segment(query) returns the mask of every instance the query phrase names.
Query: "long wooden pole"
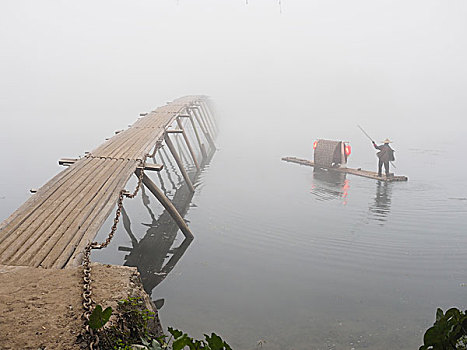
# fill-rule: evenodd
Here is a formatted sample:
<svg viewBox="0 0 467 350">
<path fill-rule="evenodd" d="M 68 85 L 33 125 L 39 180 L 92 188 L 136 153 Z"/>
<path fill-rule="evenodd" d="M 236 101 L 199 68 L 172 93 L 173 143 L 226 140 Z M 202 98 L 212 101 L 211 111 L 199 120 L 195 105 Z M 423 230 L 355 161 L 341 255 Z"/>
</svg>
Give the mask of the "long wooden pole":
<svg viewBox="0 0 467 350">
<path fill-rule="evenodd" d="M 219 131 L 219 127 L 218 126 L 217 120 L 215 119 L 210 107 L 209 104 L 208 100 L 202 100 L 201 102 L 204 106 L 211 119 L 211 120 L 217 131 Z"/>
<path fill-rule="evenodd" d="M 194 192 L 195 190 L 187 173 L 179 156 L 168 134 L 166 134 L 165 137 L 165 141 L 171 152 L 176 161 L 177 164 L 184 178 L 184 179 L 188 186 L 191 192 Z"/>
<path fill-rule="evenodd" d="M 208 131 L 205 127 L 201 121 L 205 122 L 202 119 L 200 122 L 200 119 L 202 118 L 198 117 L 199 111 L 197 108 L 192 108 L 193 114 L 206 138 L 211 147 L 211 149 L 216 149 L 216 147 L 212 138 Z"/>
<path fill-rule="evenodd" d="M 210 105 L 206 99 L 203 103 L 207 111 L 210 115 L 214 125 L 215 125 L 216 129 L 219 130 L 219 128 L 217 120 L 214 116 L 214 115 L 213 111 Z"/>
<path fill-rule="evenodd" d="M 187 135 L 183 127 L 181 120 L 178 117 L 177 120 L 178 128 L 182 130 L 182 134 L 189 151 L 196 167 L 199 172 L 200 168 L 200 167 L 198 163 L 193 149 L 190 143 Z"/>
<path fill-rule="evenodd" d="M 171 202 L 163 193 L 151 179 L 144 174 L 143 175 L 142 182 L 153 194 L 170 214 L 186 238 L 193 239 L 194 237 L 188 226 L 175 207 Z M 141 169 L 136 169 L 136 175 L 139 176 Z"/>
<path fill-rule="evenodd" d="M 192 110 L 196 113 L 199 119 L 202 123 L 203 129 L 204 127 L 203 132 L 206 134 L 211 134 L 211 131 L 207 122 L 205 119 L 204 112 L 203 114 L 200 106 L 191 106 Z"/>
<path fill-rule="evenodd" d="M 187 108 L 187 112 L 189 116 L 189 119 L 192 125 L 196 138 L 198 142 L 203 159 L 207 158 L 207 153 L 203 143 L 202 142 L 195 124 L 194 121 L 193 117 L 189 110 Z"/>
<path fill-rule="evenodd" d="M 197 105 L 192 108 L 196 109 L 200 117 L 200 118 L 203 122 L 205 129 L 211 134 L 209 135 L 214 135 L 215 132 L 214 131 L 210 123 L 209 124 L 209 119 L 207 115 L 202 107 L 202 105 Z"/>
<path fill-rule="evenodd" d="M 202 110 L 205 115 L 208 122 L 211 126 L 211 130 L 212 130 L 214 135 L 217 135 L 218 131 L 216 124 L 215 124 L 213 119 L 212 116 L 208 110 L 206 105 L 202 102 L 199 104 Z"/>
</svg>

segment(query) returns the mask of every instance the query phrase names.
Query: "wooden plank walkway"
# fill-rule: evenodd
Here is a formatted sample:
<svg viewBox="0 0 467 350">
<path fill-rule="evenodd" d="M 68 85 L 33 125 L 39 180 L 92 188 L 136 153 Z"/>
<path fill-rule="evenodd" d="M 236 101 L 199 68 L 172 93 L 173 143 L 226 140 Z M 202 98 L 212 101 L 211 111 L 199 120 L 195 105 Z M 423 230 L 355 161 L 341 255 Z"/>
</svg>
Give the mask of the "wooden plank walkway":
<svg viewBox="0 0 467 350">
<path fill-rule="evenodd" d="M 165 131 L 176 119 L 179 114 L 188 107 L 206 100 L 204 96 L 186 96 L 157 109 L 136 121 L 131 127 L 119 133 L 57 175 L 42 187 L 18 209 L 0 224 L 0 264 L 8 265 L 59 268 L 80 264 L 84 247 L 96 236 L 98 231 L 117 203 L 119 194 L 146 154 L 150 152 L 158 142 L 164 139 Z"/>
<path fill-rule="evenodd" d="M 308 160 L 294 157 L 285 157 L 281 160 L 288 162 L 296 163 L 302 165 L 322 168 L 338 172 L 351 174 L 364 177 L 375 179 L 381 181 L 389 182 L 402 181 L 408 181 L 408 178 L 405 176 L 392 176 L 388 177 L 384 176 L 380 176 L 375 172 L 360 169 L 348 168 L 336 168 L 317 165 L 313 162 Z"/>
</svg>

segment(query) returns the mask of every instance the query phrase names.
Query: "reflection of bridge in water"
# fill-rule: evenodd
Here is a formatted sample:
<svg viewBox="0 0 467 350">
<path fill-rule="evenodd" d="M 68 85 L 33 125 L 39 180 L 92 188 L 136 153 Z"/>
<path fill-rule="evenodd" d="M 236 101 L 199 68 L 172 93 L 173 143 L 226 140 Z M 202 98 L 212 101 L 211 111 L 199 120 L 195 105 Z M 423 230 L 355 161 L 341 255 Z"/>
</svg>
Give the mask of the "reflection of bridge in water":
<svg viewBox="0 0 467 350">
<path fill-rule="evenodd" d="M 123 211 L 123 224 L 126 231 L 131 240 L 132 247 L 119 247 L 119 251 L 126 251 L 130 253 L 125 256 L 125 261 L 124 265 L 129 266 L 136 267 L 140 273 L 144 288 L 148 294 L 151 294 L 152 290 L 161 283 L 172 270 L 181 258 L 191 243 L 193 239 L 189 237 L 185 237 L 181 244 L 177 247 L 173 247 L 178 235 L 177 235 L 179 228 L 176 222 L 172 218 L 171 214 L 165 209 L 159 217 L 155 216 L 151 207 L 150 197 L 146 193 L 143 187 L 142 196 L 143 204 L 146 208 L 151 218 L 151 223 L 147 224 L 142 224 L 148 227 L 144 237 L 140 240 L 137 239 L 131 228 L 130 219 L 125 211 Z M 159 155 L 159 159 L 165 164 L 167 178 L 175 190 L 171 202 L 183 218 L 187 214 L 194 194 L 189 188 L 185 182 L 181 180 L 174 167 L 170 166 L 170 159 L 167 154 L 162 151 Z M 190 177 L 193 183 L 196 183 L 201 171 L 211 160 L 215 150 L 211 150 L 206 158 L 200 165 L 200 172 L 196 169 L 190 173 Z M 162 177 L 158 172 L 161 187 L 167 196 L 169 194 Z M 158 309 L 163 305 L 163 299 L 156 301 L 156 305 Z M 178 187 L 173 179 L 172 174 L 178 177 Z M 172 168 L 172 172 L 168 171 L 169 167 Z M 182 152 L 182 148 L 178 151 Z"/>
</svg>

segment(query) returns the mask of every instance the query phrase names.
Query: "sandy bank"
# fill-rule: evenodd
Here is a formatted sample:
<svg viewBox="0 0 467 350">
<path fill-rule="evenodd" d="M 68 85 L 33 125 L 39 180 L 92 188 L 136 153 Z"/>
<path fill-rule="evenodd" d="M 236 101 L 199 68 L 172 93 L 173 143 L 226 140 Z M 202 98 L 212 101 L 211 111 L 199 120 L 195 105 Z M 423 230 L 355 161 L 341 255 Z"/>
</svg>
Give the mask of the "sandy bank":
<svg viewBox="0 0 467 350">
<path fill-rule="evenodd" d="M 0 265 L 0 349 L 80 349 L 86 345 L 75 342 L 83 327 L 81 297 L 82 287 L 82 268 L 62 269 L 46 269 Z M 104 307 L 111 306 L 115 311 L 117 302 L 130 296 L 142 296 L 150 307 L 149 298 L 143 289 L 136 268 L 109 265 L 93 264 L 92 274 L 93 300 Z"/>
</svg>

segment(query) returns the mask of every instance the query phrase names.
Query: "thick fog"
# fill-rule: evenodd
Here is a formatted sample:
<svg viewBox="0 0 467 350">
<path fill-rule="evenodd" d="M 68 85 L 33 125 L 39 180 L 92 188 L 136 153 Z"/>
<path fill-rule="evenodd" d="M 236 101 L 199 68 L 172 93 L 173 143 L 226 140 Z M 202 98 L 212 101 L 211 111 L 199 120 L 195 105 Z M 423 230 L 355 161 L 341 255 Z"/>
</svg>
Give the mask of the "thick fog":
<svg viewBox="0 0 467 350">
<path fill-rule="evenodd" d="M 464 0 L 442 1 L 379 1 L 367 0 L 287 1 L 243 0 L 151 1 L 4 1 L 0 5 L 0 142 L 2 165 L 0 192 L 3 219 L 28 196 L 27 189 L 39 186 L 59 170 L 56 161 L 59 157 L 76 156 L 94 148 L 115 131 L 133 123 L 139 112 L 148 111 L 186 94 L 205 94 L 211 96 L 217 105 L 225 136 L 242 138 L 247 134 L 252 144 L 274 143 L 278 154 L 280 144 L 283 155 L 297 155 L 316 138 L 341 139 L 368 146 L 368 142 L 355 125 L 360 124 L 379 141 L 389 136 L 396 141 L 396 148 L 419 147 L 435 148 L 442 143 L 461 143 L 466 131 L 467 53 L 467 4 Z"/>
</svg>

